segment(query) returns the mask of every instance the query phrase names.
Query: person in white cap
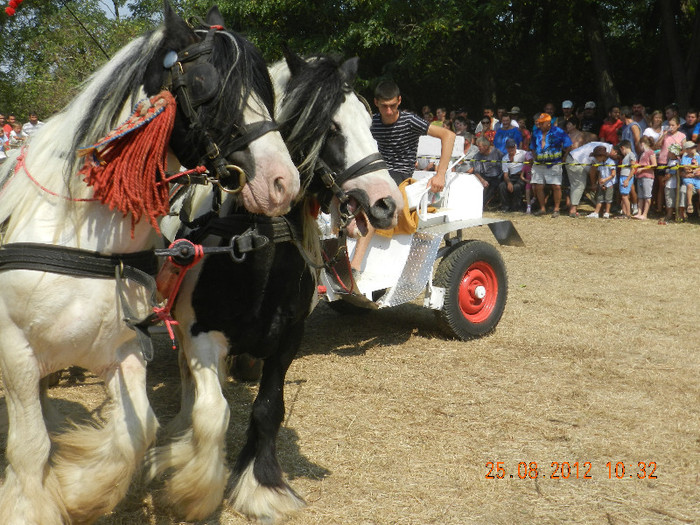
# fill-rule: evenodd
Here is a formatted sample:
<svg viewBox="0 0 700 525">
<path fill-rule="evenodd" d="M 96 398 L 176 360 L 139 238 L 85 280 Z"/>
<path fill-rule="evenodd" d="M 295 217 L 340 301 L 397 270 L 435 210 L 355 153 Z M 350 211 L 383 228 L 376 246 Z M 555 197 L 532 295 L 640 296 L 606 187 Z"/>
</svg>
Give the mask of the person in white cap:
<svg viewBox="0 0 700 525">
<path fill-rule="evenodd" d="M 565 130 L 565 124 L 567 120 L 571 120 L 574 116 L 573 109 L 573 102 L 570 100 L 564 100 L 561 106 L 562 112 L 562 116 L 558 117 L 555 125 Z"/>
<path fill-rule="evenodd" d="M 596 104 L 592 101 L 585 102 L 583 116 L 581 120 L 580 127 L 581 131 L 593 133 L 598 137 L 603 121 L 596 114 Z"/>
<path fill-rule="evenodd" d="M 684 152 L 680 162 L 681 170 L 682 182 L 686 187 L 686 194 L 687 202 L 686 209 L 689 216 L 694 212 L 692 201 L 693 193 L 700 191 L 700 154 L 697 153 L 697 145 L 691 140 L 683 142 L 683 148 Z"/>
</svg>

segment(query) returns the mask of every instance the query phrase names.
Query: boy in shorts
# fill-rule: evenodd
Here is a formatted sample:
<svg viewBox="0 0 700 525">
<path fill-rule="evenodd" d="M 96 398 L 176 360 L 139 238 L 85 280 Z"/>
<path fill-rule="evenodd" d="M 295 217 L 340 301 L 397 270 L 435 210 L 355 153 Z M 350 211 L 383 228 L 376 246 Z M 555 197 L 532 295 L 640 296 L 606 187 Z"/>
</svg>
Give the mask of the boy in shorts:
<svg viewBox="0 0 700 525">
<path fill-rule="evenodd" d="M 696 144 L 692 141 L 685 141 L 683 145 L 684 153 L 680 161 L 682 180 L 683 185 L 686 187 L 686 197 L 687 201 L 686 210 L 689 215 L 694 212 L 692 201 L 693 193 L 700 191 L 700 155 L 696 150 Z"/>
<path fill-rule="evenodd" d="M 616 179 L 616 169 L 615 162 L 609 158 L 605 146 L 596 146 L 590 156 L 593 158 L 595 163 L 591 167 L 591 176 L 597 178 L 596 204 L 595 210 L 586 217 L 591 218 L 599 218 L 602 205 L 605 204 L 605 211 L 602 218 L 610 218 L 610 210 L 613 199 L 614 191 L 614 186 Z"/>
<path fill-rule="evenodd" d="M 618 144 L 613 147 L 621 164 L 619 180 L 619 188 L 621 204 L 621 216 L 627 218 L 631 217 L 631 211 L 630 192 L 634 184 L 634 169 L 632 166 L 637 160 L 635 153 L 633 152 L 631 143 L 627 140 L 623 140 Z"/>
</svg>

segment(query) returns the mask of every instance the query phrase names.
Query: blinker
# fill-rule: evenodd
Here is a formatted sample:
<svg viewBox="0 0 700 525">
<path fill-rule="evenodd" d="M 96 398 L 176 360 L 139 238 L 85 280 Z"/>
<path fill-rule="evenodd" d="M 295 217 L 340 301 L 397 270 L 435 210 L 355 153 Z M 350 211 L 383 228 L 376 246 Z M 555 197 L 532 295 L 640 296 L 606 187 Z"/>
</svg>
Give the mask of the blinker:
<svg viewBox="0 0 700 525">
<path fill-rule="evenodd" d="M 169 69 L 173 67 L 178 60 L 178 54 L 175 50 L 171 50 L 166 53 L 166 54 L 163 61 L 163 65 L 165 69 Z"/>
</svg>

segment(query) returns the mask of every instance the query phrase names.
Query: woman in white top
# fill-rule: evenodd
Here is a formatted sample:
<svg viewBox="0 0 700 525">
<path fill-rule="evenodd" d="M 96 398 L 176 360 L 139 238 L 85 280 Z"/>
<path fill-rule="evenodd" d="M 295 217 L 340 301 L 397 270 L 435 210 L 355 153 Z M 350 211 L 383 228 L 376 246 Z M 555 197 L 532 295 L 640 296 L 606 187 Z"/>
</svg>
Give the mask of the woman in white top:
<svg viewBox="0 0 700 525">
<path fill-rule="evenodd" d="M 651 114 L 650 119 L 650 125 L 643 131 L 643 136 L 648 136 L 651 138 L 654 145 L 654 149 L 657 150 L 660 148 L 660 140 L 662 135 L 665 130 L 664 126 L 662 125 L 663 119 L 663 114 L 660 110 L 656 110 Z"/>
</svg>

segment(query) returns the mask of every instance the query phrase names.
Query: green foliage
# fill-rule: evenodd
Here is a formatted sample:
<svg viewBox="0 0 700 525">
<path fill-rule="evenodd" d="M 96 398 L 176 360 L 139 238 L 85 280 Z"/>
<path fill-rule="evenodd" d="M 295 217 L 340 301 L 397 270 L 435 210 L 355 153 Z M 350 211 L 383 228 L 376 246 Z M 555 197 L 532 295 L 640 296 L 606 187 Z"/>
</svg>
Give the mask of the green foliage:
<svg viewBox="0 0 700 525">
<path fill-rule="evenodd" d="M 565 2 L 550 0 L 266 0 L 221 0 L 219 7 L 231 28 L 241 31 L 260 47 L 268 61 L 280 59 L 283 44 L 302 54 L 333 52 L 346 56 L 361 56 L 358 88 L 370 99 L 373 85 L 382 77 L 392 77 L 401 85 L 405 106 L 417 108 L 424 104 L 468 107 L 473 115 L 487 102 L 504 106 L 518 105 L 531 115 L 548 100 L 600 100 L 595 88 L 598 75 L 589 50 L 583 13 L 594 13 L 601 24 L 610 72 L 624 103 L 635 97 L 655 107 L 676 99 L 660 22 L 660 1 L 673 3 L 680 48 L 688 51 L 699 38 L 696 23 L 698 0 L 610 0 L 606 1 L 576 0 Z M 43 0 L 26 0 L 11 19 L 0 13 L 4 39 L 0 68 L 0 111 L 17 113 L 23 121 L 29 109 L 36 109 L 43 118 L 62 107 L 73 95 L 81 82 L 107 59 L 71 14 L 69 7 L 109 55 L 140 33 L 155 26 L 161 16 L 162 0 L 85 0 L 81 3 Z M 204 16 L 212 0 L 179 0 L 173 4 L 184 16 Z M 688 67 L 698 63 L 697 52 L 681 58 Z M 107 16 L 100 5 L 113 13 Z"/>
</svg>

